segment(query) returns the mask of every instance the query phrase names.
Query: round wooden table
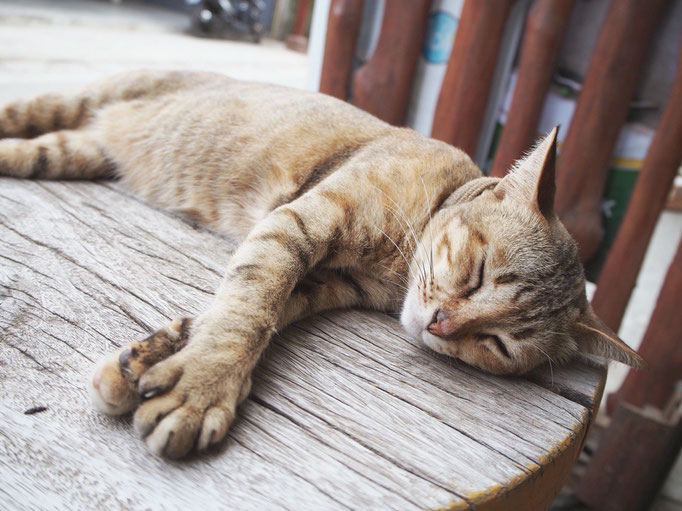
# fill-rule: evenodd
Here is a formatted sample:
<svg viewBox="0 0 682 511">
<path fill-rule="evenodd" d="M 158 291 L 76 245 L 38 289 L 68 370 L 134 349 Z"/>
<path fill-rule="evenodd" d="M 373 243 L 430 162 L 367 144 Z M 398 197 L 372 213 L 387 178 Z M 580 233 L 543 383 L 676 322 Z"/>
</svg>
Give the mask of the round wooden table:
<svg viewBox="0 0 682 511">
<path fill-rule="evenodd" d="M 176 463 L 153 457 L 132 430 L 130 418 L 110 418 L 91 409 L 84 383 L 98 357 L 161 326 L 172 316 L 194 314 L 207 305 L 235 246 L 228 241 L 129 197 L 117 184 L 33 182 L 1 178 L 0 183 L 0 317 L 2 332 L 0 346 L 0 508 L 252 509 L 546 509 L 578 455 L 603 388 L 605 369 L 576 365 L 541 369 L 526 378 L 497 378 L 435 354 L 405 335 L 395 319 L 383 314 L 354 311 L 327 313 L 294 325 L 274 339 L 257 371 L 251 396 L 243 406 L 226 442 L 217 451 Z M 24 414 L 35 407 L 47 407 L 41 412 Z"/>
</svg>

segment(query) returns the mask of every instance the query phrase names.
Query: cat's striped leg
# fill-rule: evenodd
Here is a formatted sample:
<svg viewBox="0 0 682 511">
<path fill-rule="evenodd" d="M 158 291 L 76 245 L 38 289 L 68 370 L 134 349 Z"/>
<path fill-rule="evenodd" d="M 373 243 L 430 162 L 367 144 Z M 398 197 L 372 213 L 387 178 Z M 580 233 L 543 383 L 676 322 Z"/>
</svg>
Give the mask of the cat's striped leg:
<svg viewBox="0 0 682 511">
<path fill-rule="evenodd" d="M 141 375 L 153 365 L 165 359 L 181 349 L 187 343 L 191 320 L 186 318 L 175 320 L 143 341 L 129 344 L 117 352 L 102 359 L 97 365 L 89 383 L 93 403 L 98 410 L 111 415 L 118 415 L 126 413 L 134 409 L 138 402 L 137 384 Z M 332 270 L 317 270 L 308 274 L 294 289 L 281 316 L 277 328 L 280 329 L 297 320 L 315 313 L 336 308 L 345 308 L 362 305 L 371 305 L 367 299 L 370 290 L 376 287 L 377 282 L 370 277 Z M 379 299 L 379 293 L 373 293 L 373 300 Z M 240 398 L 239 403 L 245 398 L 246 394 Z"/>
<path fill-rule="evenodd" d="M 115 166 L 113 162 L 91 134 L 86 131 L 65 130 L 51 133 L 32 139 L 21 139 L 13 138 L 0 140 L 0 175 L 5 175 L 24 178 L 47 179 L 90 179 L 100 177 L 112 176 Z"/>
<path fill-rule="evenodd" d="M 149 369 L 140 379 L 138 390 L 146 399 L 134 414 L 134 425 L 151 449 L 158 454 L 171 457 L 183 457 L 195 446 L 202 449 L 223 439 L 235 414 L 237 405 L 248 393 L 252 371 L 276 328 L 281 325 L 287 304 L 296 286 L 314 266 L 332 250 L 334 255 L 347 252 L 349 258 L 360 251 L 345 249 L 346 233 L 353 232 L 350 223 L 353 219 L 350 206 L 336 199 L 340 194 L 309 194 L 286 206 L 277 209 L 255 227 L 233 256 L 225 278 L 210 308 L 195 319 L 189 341 L 184 349 Z"/>
<path fill-rule="evenodd" d="M 342 309 L 354 307 L 364 307 L 377 310 L 385 310 L 395 303 L 396 297 L 396 290 L 386 285 L 384 281 L 375 278 L 367 274 L 354 271 L 345 271 L 333 269 L 316 269 L 310 273 L 295 286 L 279 319 L 276 330 L 281 330 L 291 323 L 317 313 L 334 309 Z"/>
<path fill-rule="evenodd" d="M 137 387 L 140 376 L 153 365 L 177 352 L 185 346 L 189 337 L 189 331 L 192 319 L 182 318 L 175 320 L 140 342 L 131 343 L 102 359 L 96 366 L 88 382 L 88 386 L 94 406 L 99 410 L 110 415 L 118 415 L 127 413 L 133 410 L 138 402 L 138 392 Z"/>
<path fill-rule="evenodd" d="M 27 100 L 19 100 L 6 104 L 0 108 L 0 138 L 31 138 L 54 131 L 66 129 L 75 129 L 81 126 L 89 120 L 93 103 L 93 99 L 83 95 L 46 94 Z"/>
</svg>

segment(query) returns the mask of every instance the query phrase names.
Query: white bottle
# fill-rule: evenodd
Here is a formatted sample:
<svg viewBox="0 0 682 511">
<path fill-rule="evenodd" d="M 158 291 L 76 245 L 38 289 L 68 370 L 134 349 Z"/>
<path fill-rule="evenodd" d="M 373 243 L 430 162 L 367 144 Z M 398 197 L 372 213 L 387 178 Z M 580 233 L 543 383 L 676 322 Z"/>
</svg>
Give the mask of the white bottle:
<svg viewBox="0 0 682 511">
<path fill-rule="evenodd" d="M 412 92 L 407 114 L 407 125 L 426 136 L 430 137 L 435 110 L 460 18 L 464 0 L 434 0 L 428 21 L 424 40 L 412 88 Z"/>
</svg>

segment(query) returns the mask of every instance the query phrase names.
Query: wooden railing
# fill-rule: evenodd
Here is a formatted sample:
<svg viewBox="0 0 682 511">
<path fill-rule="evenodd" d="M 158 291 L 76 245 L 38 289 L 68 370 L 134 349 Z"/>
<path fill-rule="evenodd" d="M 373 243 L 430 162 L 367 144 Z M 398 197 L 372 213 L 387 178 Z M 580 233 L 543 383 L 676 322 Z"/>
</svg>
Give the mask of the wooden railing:
<svg viewBox="0 0 682 511">
<path fill-rule="evenodd" d="M 476 150 L 486 108 L 506 20 L 514 0 L 501 0 L 493 2 L 468 1 L 464 5 L 437 106 L 433 125 L 432 136 L 457 146 L 472 156 Z M 474 79 L 462 79 L 470 76 Z M 475 54 L 471 53 L 475 47 Z"/>
<path fill-rule="evenodd" d="M 578 244 L 582 261 L 588 261 L 597 251 L 604 238 L 601 213 L 602 198 L 614 148 L 636 90 L 649 47 L 668 4 L 667 0 L 613 0 L 609 5 L 557 163 L 557 187 L 556 210 Z M 347 100 L 393 124 L 402 125 L 430 5 L 428 1 L 387 1 L 378 47 L 368 62 L 353 72 L 353 55 L 363 8 L 363 0 L 332 0 L 320 90 Z M 682 50 L 680 46 L 675 82 L 638 179 L 623 222 L 599 278 L 593 306 L 604 321 L 617 331 L 632 291 L 653 230 L 682 160 Z M 477 148 L 505 26 L 514 0 L 479 1 L 465 0 L 432 125 L 432 136 L 458 146 L 473 156 Z M 490 174 L 501 177 L 537 137 L 538 124 L 558 55 L 575 0 L 534 0 L 528 15 L 521 47 L 516 85 Z M 682 377 L 682 314 L 678 313 L 682 297 L 682 257 L 680 248 L 671 266 L 640 351 L 654 369 L 648 373 L 631 371 L 622 388 L 611 399 L 609 409 L 621 404 L 663 406 L 671 397 L 675 383 Z M 580 492 L 587 501 L 600 489 L 595 485 Z M 598 498 L 590 502 L 599 508 Z"/>
</svg>

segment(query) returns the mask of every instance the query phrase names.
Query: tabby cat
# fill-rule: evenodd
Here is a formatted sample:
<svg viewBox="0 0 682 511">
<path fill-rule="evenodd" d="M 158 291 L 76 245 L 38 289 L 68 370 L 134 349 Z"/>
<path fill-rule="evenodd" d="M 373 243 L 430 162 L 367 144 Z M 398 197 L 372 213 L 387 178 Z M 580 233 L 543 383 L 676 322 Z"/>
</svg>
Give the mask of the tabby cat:
<svg viewBox="0 0 682 511">
<path fill-rule="evenodd" d="M 108 414 L 123 414 L 136 408 L 133 425 L 154 453 L 177 458 L 222 441 L 240 403 L 249 393 L 253 368 L 274 332 L 305 316 L 333 308 L 361 307 L 398 312 L 407 331 L 435 350 L 495 374 L 521 374 L 549 360 L 560 363 L 580 354 L 600 355 L 637 366 L 642 360 L 595 316 L 585 297 L 585 281 L 576 246 L 553 212 L 556 128 L 503 179 L 486 178 L 464 152 L 406 129 L 391 126 L 346 103 L 324 95 L 261 84 L 243 82 L 208 73 L 142 71 L 115 76 L 74 95 L 47 95 L 6 105 L 0 113 L 0 175 L 40 179 L 120 178 L 129 188 L 152 203 L 184 213 L 211 228 L 241 241 L 209 308 L 194 319 L 177 319 L 146 339 L 131 344 L 99 362 L 89 383 L 95 406 Z"/>
</svg>

